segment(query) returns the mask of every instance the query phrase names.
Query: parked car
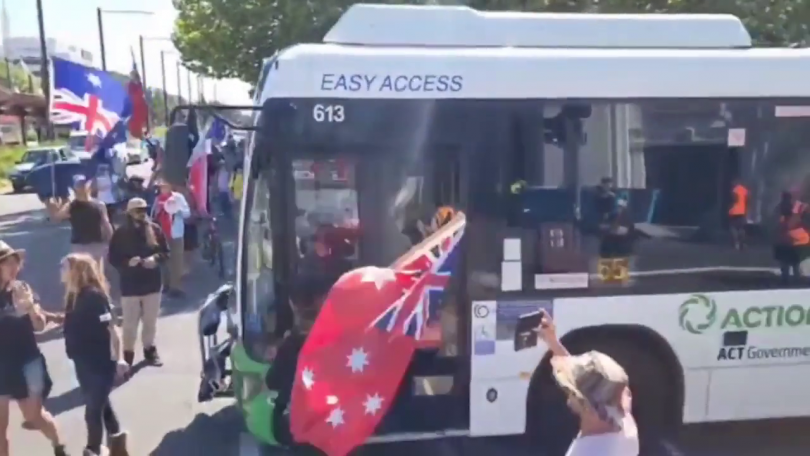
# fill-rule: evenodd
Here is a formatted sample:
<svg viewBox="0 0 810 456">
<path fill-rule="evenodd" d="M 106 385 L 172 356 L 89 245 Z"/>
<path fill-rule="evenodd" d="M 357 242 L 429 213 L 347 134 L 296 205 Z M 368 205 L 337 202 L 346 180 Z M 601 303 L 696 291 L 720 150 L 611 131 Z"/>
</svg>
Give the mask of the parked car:
<svg viewBox="0 0 810 456">
<path fill-rule="evenodd" d="M 88 133 L 85 131 L 76 130 L 71 132 L 68 141 L 68 147 L 75 156 L 83 162 L 87 162 L 91 160 L 92 156 L 92 152 L 86 150 L 86 144 Z"/>
<path fill-rule="evenodd" d="M 10 171 L 9 176 L 14 192 L 19 193 L 25 191 L 28 187 L 27 178 L 31 171 L 38 166 L 50 163 L 67 162 L 79 162 L 78 158 L 74 156 L 68 148 L 58 147 L 38 147 L 27 150 L 21 158 Z"/>
</svg>

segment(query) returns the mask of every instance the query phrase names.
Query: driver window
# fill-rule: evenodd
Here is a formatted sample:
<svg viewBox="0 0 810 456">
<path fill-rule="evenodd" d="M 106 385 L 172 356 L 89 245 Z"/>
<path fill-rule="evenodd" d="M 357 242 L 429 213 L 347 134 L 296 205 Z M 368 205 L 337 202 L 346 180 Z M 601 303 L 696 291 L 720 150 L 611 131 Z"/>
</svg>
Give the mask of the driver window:
<svg viewBox="0 0 810 456">
<path fill-rule="evenodd" d="M 333 160 L 295 160 L 292 165 L 295 184 L 295 225 L 297 253 L 297 270 L 299 274 L 322 275 L 336 278 L 356 267 L 358 258 L 359 218 L 354 166 L 350 161 L 341 159 Z"/>
</svg>

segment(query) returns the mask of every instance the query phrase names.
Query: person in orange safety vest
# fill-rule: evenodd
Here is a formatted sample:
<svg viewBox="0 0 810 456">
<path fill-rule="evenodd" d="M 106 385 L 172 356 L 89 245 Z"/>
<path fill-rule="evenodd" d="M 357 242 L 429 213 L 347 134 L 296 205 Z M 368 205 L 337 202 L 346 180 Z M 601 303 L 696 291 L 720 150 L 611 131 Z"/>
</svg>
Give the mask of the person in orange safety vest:
<svg viewBox="0 0 810 456">
<path fill-rule="evenodd" d="M 798 200 L 789 192 L 783 192 L 778 208 L 778 234 L 774 249 L 774 256 L 779 264 L 783 284 L 789 284 L 792 279 L 799 279 L 801 275 L 800 263 L 810 255 L 810 232 L 807 228 L 806 220 L 810 212 L 807 204 Z"/>
<path fill-rule="evenodd" d="M 740 250 L 745 247 L 746 228 L 749 197 L 749 191 L 739 180 L 735 180 L 731 192 L 731 204 L 728 211 L 729 223 L 729 229 L 735 249 Z"/>
</svg>

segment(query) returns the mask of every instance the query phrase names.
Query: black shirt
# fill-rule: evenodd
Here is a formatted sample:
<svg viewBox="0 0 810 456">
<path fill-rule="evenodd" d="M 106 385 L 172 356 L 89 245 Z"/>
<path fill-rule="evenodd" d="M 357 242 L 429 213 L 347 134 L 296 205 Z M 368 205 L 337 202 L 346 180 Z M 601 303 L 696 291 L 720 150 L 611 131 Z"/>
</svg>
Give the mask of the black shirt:
<svg viewBox="0 0 810 456">
<path fill-rule="evenodd" d="M 278 348 L 271 367 L 268 371 L 265 379 L 268 389 L 279 392 L 275 402 L 275 409 L 279 414 L 283 414 L 286 410 L 290 402 L 293 384 L 295 379 L 298 357 L 302 349 L 307 335 L 295 330 L 282 340 Z"/>
<path fill-rule="evenodd" d="M 70 203 L 69 212 L 69 218 L 72 230 L 71 239 L 71 244 L 90 244 L 103 242 L 102 231 L 101 227 L 102 217 L 101 209 L 97 202 L 74 200 Z"/>
<path fill-rule="evenodd" d="M 595 207 L 597 214 L 599 223 L 603 223 L 614 213 L 616 205 L 616 196 L 612 191 L 600 189 L 596 197 L 595 203 Z"/>
<path fill-rule="evenodd" d="M 106 369 L 116 364 L 112 359 L 111 346 L 111 336 L 108 328 L 112 323 L 111 307 L 107 296 L 101 291 L 91 288 L 84 288 L 74 296 L 68 297 L 74 299 L 72 310 L 66 313 L 64 324 L 64 336 L 67 356 L 76 363 L 80 363 L 91 368 Z"/>
<path fill-rule="evenodd" d="M 28 315 L 19 315 L 14 305 L 11 291 L 4 287 L 0 292 L 0 367 L 20 367 L 40 356 L 40 352 L 37 345 L 33 323 Z"/>
<path fill-rule="evenodd" d="M 110 241 L 108 256 L 110 264 L 119 272 L 121 296 L 143 296 L 160 292 L 162 288 L 162 275 L 160 267 L 148 268 L 141 265 L 129 266 L 128 262 L 134 257 L 146 258 L 157 254 L 159 262 L 163 262 L 167 257 L 169 250 L 166 240 L 159 226 L 149 221 L 151 228 L 155 234 L 157 246 L 151 246 L 146 242 L 145 227 L 136 225 L 129 221 L 116 229 Z"/>
</svg>

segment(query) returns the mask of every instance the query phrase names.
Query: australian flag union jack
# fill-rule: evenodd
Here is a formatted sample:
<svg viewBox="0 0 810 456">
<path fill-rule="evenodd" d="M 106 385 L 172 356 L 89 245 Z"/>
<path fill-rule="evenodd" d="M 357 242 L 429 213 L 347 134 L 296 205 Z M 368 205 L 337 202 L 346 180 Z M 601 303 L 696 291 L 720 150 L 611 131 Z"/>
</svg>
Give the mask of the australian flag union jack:
<svg viewBox="0 0 810 456">
<path fill-rule="evenodd" d="M 128 116 L 132 108 L 128 94 L 124 85 L 109 73 L 56 57 L 52 57 L 53 93 L 50 108 L 51 122 L 60 125 L 71 125 L 76 129 L 87 132 L 89 136 L 106 136 L 120 119 Z"/>
<path fill-rule="evenodd" d="M 465 223 L 451 223 L 434 235 L 433 242 L 429 242 L 415 257 L 401 265 L 395 267 L 395 273 L 398 277 L 397 283 L 402 284 L 402 296 L 383 311 L 373 322 L 371 326 L 383 331 L 412 337 L 418 341 L 423 338 L 426 326 L 436 320 L 443 295 L 452 275 L 452 270 L 457 263 L 460 242 L 464 233 Z"/>
</svg>

